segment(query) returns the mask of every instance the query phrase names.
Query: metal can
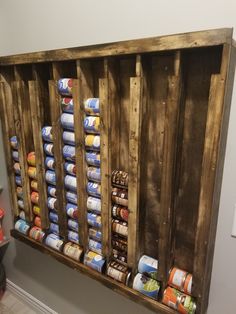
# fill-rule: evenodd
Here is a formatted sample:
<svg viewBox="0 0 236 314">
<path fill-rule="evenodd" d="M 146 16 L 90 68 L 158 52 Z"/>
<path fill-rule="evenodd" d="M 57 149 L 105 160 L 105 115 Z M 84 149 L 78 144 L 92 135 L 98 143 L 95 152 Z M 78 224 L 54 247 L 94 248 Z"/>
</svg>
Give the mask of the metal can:
<svg viewBox="0 0 236 314">
<path fill-rule="evenodd" d="M 85 138 L 85 145 L 86 149 L 91 150 L 99 151 L 100 149 L 100 135 L 86 135 Z"/>
<path fill-rule="evenodd" d="M 47 170 L 45 174 L 45 178 L 47 183 L 54 185 L 56 185 L 56 175 L 55 171 Z"/>
<path fill-rule="evenodd" d="M 145 295 L 156 300 L 157 300 L 159 291 L 160 289 L 160 283 L 157 281 L 144 275 L 145 274 L 138 273 L 135 277 L 133 281 L 133 289 L 136 290 Z"/>
<path fill-rule="evenodd" d="M 62 78 L 60 79 L 59 79 L 57 84 L 58 86 L 58 92 L 62 95 L 69 96 L 73 95 L 72 94 L 73 81 L 72 78 Z"/>
<path fill-rule="evenodd" d="M 38 184 L 37 180 L 31 180 L 30 185 L 31 189 L 35 191 L 38 191 Z"/>
<path fill-rule="evenodd" d="M 49 169 L 54 170 L 55 168 L 55 159 L 52 157 L 46 157 L 45 162 L 45 166 Z"/>
<path fill-rule="evenodd" d="M 118 220 L 113 219 L 112 222 L 112 231 L 120 235 L 127 237 L 128 235 L 128 226 L 127 222 L 123 222 Z"/>
<path fill-rule="evenodd" d="M 17 176 L 19 175 L 15 176 L 15 182 L 17 186 L 22 186 L 22 180 L 21 176 Z"/>
<path fill-rule="evenodd" d="M 96 182 L 100 182 L 101 180 L 101 169 L 97 167 L 88 167 L 87 170 L 87 176 L 88 180 L 91 180 Z"/>
<path fill-rule="evenodd" d="M 20 209 L 24 209 L 24 201 L 21 199 L 20 198 L 17 202 Z"/>
<path fill-rule="evenodd" d="M 50 223 L 49 227 L 49 231 L 55 234 L 59 235 L 59 225 L 55 223 Z"/>
<path fill-rule="evenodd" d="M 26 219 L 25 214 L 25 213 L 22 209 L 19 214 L 19 218 L 25 220 Z"/>
<path fill-rule="evenodd" d="M 46 155 L 53 156 L 54 154 L 53 144 L 51 143 L 45 143 L 44 146 L 44 151 Z"/>
<path fill-rule="evenodd" d="M 112 247 L 118 250 L 125 252 L 127 252 L 127 239 L 122 238 L 116 235 L 113 235 L 112 240 Z"/>
<path fill-rule="evenodd" d="M 128 173 L 124 171 L 118 170 L 114 170 L 112 173 L 111 180 L 112 184 L 118 185 L 124 187 L 122 186 L 127 187 L 128 187 Z"/>
<path fill-rule="evenodd" d="M 77 191 L 77 181 L 75 176 L 67 175 L 65 177 L 65 186 L 66 188 L 75 192 Z"/>
<path fill-rule="evenodd" d="M 113 258 L 117 260 L 127 264 L 127 253 L 125 252 L 120 251 L 113 248 L 112 251 Z"/>
<path fill-rule="evenodd" d="M 18 186 L 17 185 L 16 193 L 18 198 L 24 199 L 23 198 L 23 191 L 22 187 Z"/>
<path fill-rule="evenodd" d="M 92 239 L 89 239 L 89 243 L 88 244 L 89 250 L 93 251 L 101 255 L 102 253 L 102 244 L 99 242 Z"/>
<path fill-rule="evenodd" d="M 68 228 L 72 230 L 73 231 L 79 232 L 78 231 L 79 227 L 78 223 L 79 222 L 73 219 L 68 219 Z"/>
<path fill-rule="evenodd" d="M 128 218 L 129 212 L 127 207 L 123 207 L 118 205 L 113 205 L 112 210 L 112 214 L 114 218 L 122 219 L 123 220 L 127 222 L 128 222 Z"/>
<path fill-rule="evenodd" d="M 127 285 L 128 285 L 129 280 L 131 273 L 127 267 L 120 263 L 116 261 L 112 261 L 108 264 L 107 271 L 107 275 L 112 278 Z"/>
<path fill-rule="evenodd" d="M 75 161 L 75 147 L 73 146 L 68 145 L 64 145 L 63 148 L 63 156 L 66 160 L 71 161 Z"/>
<path fill-rule="evenodd" d="M 34 214 L 40 216 L 40 208 L 38 206 L 34 205 L 32 209 Z"/>
<path fill-rule="evenodd" d="M 185 293 L 191 294 L 192 284 L 192 275 L 188 273 L 188 272 L 181 269 L 179 269 L 175 267 L 173 267 L 170 271 L 169 275 L 168 284 L 169 285 Z"/>
<path fill-rule="evenodd" d="M 102 273 L 103 270 L 105 266 L 105 260 L 101 255 L 96 253 L 92 251 L 88 251 L 85 255 L 84 260 L 84 264 L 93 269 L 101 273 Z"/>
<path fill-rule="evenodd" d="M 33 179 L 36 179 L 37 178 L 37 174 L 36 167 L 34 167 L 30 166 L 29 168 L 28 166 L 28 176 Z"/>
<path fill-rule="evenodd" d="M 74 243 L 70 242 L 69 242 L 65 244 L 63 251 L 64 254 L 69 257 L 77 261 L 79 261 L 81 260 L 81 256 L 83 252 L 83 249 L 78 245 Z"/>
<path fill-rule="evenodd" d="M 76 232 L 69 230 L 68 233 L 68 240 L 74 243 L 79 244 L 79 237 L 78 232 Z"/>
<path fill-rule="evenodd" d="M 38 205 L 39 205 L 39 193 L 37 192 L 32 192 L 30 196 L 31 200 L 32 203 Z"/>
<path fill-rule="evenodd" d="M 15 225 L 15 229 L 21 233 L 27 235 L 28 235 L 29 229 L 30 229 L 30 225 L 24 220 L 22 219 L 20 219 L 16 221 Z"/>
<path fill-rule="evenodd" d="M 76 175 L 76 168 L 75 164 L 67 162 L 65 162 L 64 167 L 65 171 L 69 174 L 74 175 Z"/>
<path fill-rule="evenodd" d="M 64 131 L 62 135 L 64 143 L 67 144 L 71 145 L 75 145 L 75 134 L 74 132 Z"/>
<path fill-rule="evenodd" d="M 194 314 L 196 311 L 196 303 L 194 299 L 190 296 L 183 293 L 174 288 L 170 287 L 167 287 L 165 291 L 164 291 L 162 303 L 176 310 L 180 313 L 185 314 Z"/>
<path fill-rule="evenodd" d="M 100 111 L 99 104 L 99 98 L 89 98 L 84 101 L 84 109 L 86 114 L 91 115 L 99 115 Z"/>
<path fill-rule="evenodd" d="M 27 157 L 27 161 L 28 165 L 32 166 L 36 166 L 36 162 L 35 153 L 34 151 L 29 153 L 28 153 Z"/>
<path fill-rule="evenodd" d="M 40 227 L 35 226 L 31 228 L 29 232 L 29 237 L 39 242 L 43 242 L 44 236 L 45 238 L 45 234 Z"/>
<path fill-rule="evenodd" d="M 15 172 L 15 174 L 21 175 L 19 174 L 21 174 L 21 170 L 20 165 L 19 163 L 14 163 L 13 167 Z"/>
<path fill-rule="evenodd" d="M 53 142 L 52 126 L 45 126 L 44 128 L 43 126 L 41 133 L 42 131 L 42 137 L 44 141 L 49 142 Z"/>
<path fill-rule="evenodd" d="M 61 100 L 61 107 L 63 112 L 69 113 L 73 113 L 74 109 L 73 106 L 74 108 L 73 103 L 73 98 L 67 97 L 62 97 Z"/>
<path fill-rule="evenodd" d="M 88 235 L 89 233 L 89 237 L 93 239 L 98 241 L 102 241 L 102 235 L 101 231 L 93 228 L 89 228 Z"/>
<path fill-rule="evenodd" d="M 99 167 L 100 165 L 100 154 L 95 152 L 86 152 L 85 155 L 86 161 L 88 165 L 95 166 Z"/>
<path fill-rule="evenodd" d="M 13 149 L 18 149 L 18 141 L 16 136 L 12 136 L 10 139 L 10 144 Z"/>
<path fill-rule="evenodd" d="M 50 221 L 54 223 L 58 223 L 58 214 L 51 211 L 49 213 L 49 217 Z"/>
<path fill-rule="evenodd" d="M 13 160 L 19 162 L 19 152 L 15 150 L 12 151 L 12 156 Z"/>
<path fill-rule="evenodd" d="M 47 204 L 49 209 L 51 209 L 57 211 L 58 207 L 58 203 L 56 198 L 52 197 L 48 197 Z"/>
<path fill-rule="evenodd" d="M 124 206 L 128 206 L 128 191 L 124 189 L 114 188 L 112 188 L 112 201 L 116 204 Z"/>
<path fill-rule="evenodd" d="M 41 218 L 38 216 L 36 216 L 34 220 L 34 225 L 40 228 L 42 227 L 41 222 Z"/>
<path fill-rule="evenodd" d="M 67 201 L 76 205 L 77 205 L 78 202 L 77 195 L 76 193 L 69 191 L 67 191 L 66 194 L 66 199 Z"/>
<path fill-rule="evenodd" d="M 74 130 L 74 115 L 69 113 L 62 113 L 61 118 L 61 124 L 64 129 L 73 130 Z"/>
<path fill-rule="evenodd" d="M 101 185 L 97 183 L 93 182 L 90 182 L 90 180 L 87 184 L 87 193 L 92 196 L 99 197 L 101 196 Z"/>
<path fill-rule="evenodd" d="M 49 185 L 47 189 L 49 195 L 56 198 L 56 188 L 54 187 Z"/>
<path fill-rule="evenodd" d="M 51 233 L 53 234 L 50 234 L 46 237 L 45 244 L 50 247 L 58 251 L 62 251 L 63 242 L 58 235 Z"/>
<path fill-rule="evenodd" d="M 87 220 L 89 225 L 96 228 L 101 228 L 101 224 L 102 224 L 101 220 L 101 216 L 91 213 L 88 212 L 87 215 Z"/>
<path fill-rule="evenodd" d="M 138 265 L 138 272 L 146 275 L 147 276 L 152 278 L 153 279 L 157 280 L 158 262 L 159 261 L 149 256 L 145 255 L 143 255 L 140 259 Z"/>
<path fill-rule="evenodd" d="M 191 295 L 192 291 L 192 281 L 193 277 L 192 274 L 189 273 L 186 278 L 185 280 L 183 292 L 184 292 Z"/>
<path fill-rule="evenodd" d="M 66 207 L 66 211 L 68 216 L 74 219 L 78 219 L 78 214 L 79 214 L 77 206 L 73 204 L 69 203 L 67 203 Z"/>
<path fill-rule="evenodd" d="M 84 128 L 85 132 L 90 133 L 92 133 L 99 134 L 100 130 L 100 117 L 92 116 L 86 116 L 84 119 Z"/>
<path fill-rule="evenodd" d="M 89 196 L 87 199 L 87 209 L 94 212 L 99 213 L 101 213 L 101 199 L 95 197 Z"/>
</svg>

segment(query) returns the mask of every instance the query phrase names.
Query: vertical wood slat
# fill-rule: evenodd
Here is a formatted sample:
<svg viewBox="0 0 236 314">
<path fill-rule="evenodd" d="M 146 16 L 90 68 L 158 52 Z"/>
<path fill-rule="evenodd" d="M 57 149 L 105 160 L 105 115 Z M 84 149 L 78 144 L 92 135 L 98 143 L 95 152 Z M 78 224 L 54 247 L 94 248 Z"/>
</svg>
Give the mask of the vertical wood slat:
<svg viewBox="0 0 236 314">
<path fill-rule="evenodd" d="M 60 236 L 64 239 L 68 238 L 67 237 L 67 224 L 66 203 L 65 191 L 64 174 L 64 160 L 62 152 L 63 148 L 62 141 L 62 130 L 60 122 L 61 112 L 60 100 L 60 96 L 57 89 L 57 81 L 49 80 L 49 94 L 51 113 L 52 123 L 52 127 L 53 143 L 55 164 L 56 182 L 56 189 L 58 204 L 58 220 Z"/>
<path fill-rule="evenodd" d="M 32 128 L 33 136 L 35 151 L 36 164 L 38 187 L 39 195 L 39 199 L 40 215 L 41 219 L 42 229 L 47 229 L 49 226 L 49 221 L 47 203 L 47 193 L 45 177 L 45 171 L 44 156 L 42 135 L 41 131 L 43 122 L 41 114 L 42 110 L 41 109 L 42 104 L 40 104 L 39 89 L 38 83 L 34 81 L 29 81 L 29 88 L 30 104 L 32 120 Z"/>
<path fill-rule="evenodd" d="M 15 175 L 13 165 L 12 150 L 10 144 L 10 140 L 11 136 L 16 135 L 14 121 L 12 113 L 13 113 L 13 106 L 11 90 L 9 86 L 5 83 L 1 82 L 0 85 L 0 101 L 1 119 L 3 139 L 5 153 L 6 167 L 7 165 L 8 183 L 12 209 L 12 214 L 15 219 L 19 214 L 19 210 L 17 202 Z"/>
</svg>

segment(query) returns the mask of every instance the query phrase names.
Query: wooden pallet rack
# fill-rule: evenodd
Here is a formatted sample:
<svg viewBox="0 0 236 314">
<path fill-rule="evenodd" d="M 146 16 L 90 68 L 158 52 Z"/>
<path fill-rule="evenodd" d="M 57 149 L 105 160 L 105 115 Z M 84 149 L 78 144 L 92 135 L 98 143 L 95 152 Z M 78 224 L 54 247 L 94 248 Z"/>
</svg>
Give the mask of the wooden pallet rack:
<svg viewBox="0 0 236 314">
<path fill-rule="evenodd" d="M 193 295 L 197 301 L 197 314 L 204 314 L 207 310 L 223 168 L 235 65 L 235 50 L 231 29 L 212 30 L 84 47 L 64 49 L 10 56 L 0 58 L 0 108 L 6 161 L 14 221 L 19 214 L 16 196 L 16 189 L 9 138 L 17 134 L 19 141 L 20 163 L 22 171 L 24 200 L 26 205 L 26 219 L 30 224 L 33 218 L 26 156 L 31 151 L 35 151 L 42 224 L 44 231 L 49 227 L 43 145 L 40 129 L 46 125 L 52 125 L 54 141 L 59 209 L 65 207 L 63 158 L 62 153 L 62 129 L 60 123 L 61 110 L 56 86 L 58 78 L 69 77 L 74 79 L 74 109 L 77 183 L 80 243 L 86 251 L 88 238 L 86 199 L 86 177 L 84 159 L 83 100 L 89 97 L 100 97 L 101 113 L 102 232 L 103 255 L 109 260 L 111 252 L 111 172 L 115 169 L 121 169 L 129 173 L 128 198 L 129 205 L 128 264 L 134 276 L 137 270 L 137 262 L 143 253 L 159 260 L 158 278 L 162 283 L 162 294 L 167 282 L 169 269 L 174 265 L 193 273 Z M 11 236 L 102 283 L 117 292 L 159 313 L 177 313 L 159 301 L 155 301 L 120 283 L 79 263 L 12 229 Z M 59 210 L 60 235 L 66 240 L 66 215 L 64 210 Z"/>
</svg>

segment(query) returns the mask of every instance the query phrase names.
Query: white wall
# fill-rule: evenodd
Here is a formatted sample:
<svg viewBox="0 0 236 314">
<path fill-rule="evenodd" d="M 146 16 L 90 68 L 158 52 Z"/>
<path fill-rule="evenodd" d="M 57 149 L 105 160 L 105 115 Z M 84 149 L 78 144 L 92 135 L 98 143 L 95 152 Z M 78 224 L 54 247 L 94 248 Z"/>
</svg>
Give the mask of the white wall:
<svg viewBox="0 0 236 314">
<path fill-rule="evenodd" d="M 0 55 L 6 55 L 34 51 L 76 46 L 115 41 L 198 30 L 223 27 L 236 27 L 236 2 L 228 0 L 189 1 L 185 0 L 173 1 L 148 0 L 144 1 L 130 0 L 109 1 L 53 0 L 48 1 L 24 0 L 0 0 Z M 27 247 L 23 244 L 12 241 L 5 259 L 8 277 L 13 281 L 62 314 L 66 313 L 89 314 L 134 314 L 143 314 L 151 312 L 101 286 L 100 284 L 69 269 L 48 257 Z M 235 269 L 236 261 L 236 240 L 230 237 L 234 206 L 236 202 L 235 184 L 236 174 L 236 151 L 234 137 L 236 130 L 236 85 L 233 98 L 222 192 L 211 288 L 208 314 L 228 314 L 235 313 L 236 303 L 236 273 Z M 1 144 L 0 153 L 0 179 L 5 188 L 4 193 L 1 197 L 1 202 L 9 209 L 9 201 L 7 191 L 6 172 L 4 166 L 4 158 Z M 5 224 L 9 229 L 11 222 L 9 213 L 5 220 Z"/>
</svg>

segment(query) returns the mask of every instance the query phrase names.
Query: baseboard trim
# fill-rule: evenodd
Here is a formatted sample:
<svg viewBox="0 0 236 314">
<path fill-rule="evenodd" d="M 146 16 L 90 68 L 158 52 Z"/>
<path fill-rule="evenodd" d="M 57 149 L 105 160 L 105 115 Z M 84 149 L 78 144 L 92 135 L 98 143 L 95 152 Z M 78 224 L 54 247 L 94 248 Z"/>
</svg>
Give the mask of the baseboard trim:
<svg viewBox="0 0 236 314">
<path fill-rule="evenodd" d="M 8 279 L 7 280 L 7 289 L 17 297 L 23 302 L 27 304 L 33 309 L 35 309 L 38 313 L 47 314 L 59 314 L 53 310 L 43 303 L 27 292 L 23 289 L 18 286 Z"/>
</svg>

